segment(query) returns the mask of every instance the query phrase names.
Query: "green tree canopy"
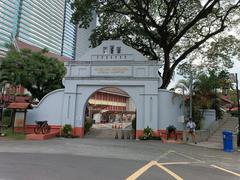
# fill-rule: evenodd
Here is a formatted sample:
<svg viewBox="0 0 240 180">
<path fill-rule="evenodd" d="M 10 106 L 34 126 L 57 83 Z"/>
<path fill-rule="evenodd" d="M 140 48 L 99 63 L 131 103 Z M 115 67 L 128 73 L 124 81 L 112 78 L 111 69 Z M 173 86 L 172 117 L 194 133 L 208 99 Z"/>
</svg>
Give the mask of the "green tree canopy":
<svg viewBox="0 0 240 180">
<path fill-rule="evenodd" d="M 45 95 L 51 91 L 62 87 L 62 79 L 65 73 L 65 69 L 63 63 L 54 58 L 51 58 L 44 55 L 47 51 L 43 50 L 39 52 L 33 52 L 27 49 L 22 49 L 19 51 L 15 50 L 12 46 L 7 54 L 2 60 L 0 68 L 1 77 L 0 82 L 5 82 L 9 83 L 13 85 L 23 85 L 27 90 L 31 92 L 33 98 L 38 98 L 39 100 Z"/>
<path fill-rule="evenodd" d="M 187 61 L 187 57 L 193 53 L 198 53 L 197 57 L 202 59 L 202 62 L 207 66 L 226 65 L 229 67 L 232 65 L 230 56 L 236 56 L 239 49 L 239 40 L 233 36 L 223 32 L 239 25 L 240 0 L 208 0 L 204 1 L 198 0 L 75 0 L 71 7 L 76 10 L 72 17 L 74 23 L 79 23 L 80 27 L 87 28 L 92 19 L 92 12 L 95 11 L 98 16 L 99 25 L 94 31 L 91 37 L 92 46 L 94 47 L 100 44 L 102 40 L 115 39 L 122 39 L 124 43 L 136 49 L 151 59 L 158 60 L 163 62 L 162 73 L 163 83 L 161 88 L 166 88 L 170 82 L 174 72 L 178 65 Z"/>
<path fill-rule="evenodd" d="M 229 89 L 233 88 L 230 86 L 232 86 L 231 82 L 229 78 L 229 72 L 225 71 L 216 72 L 212 70 L 207 73 L 199 73 L 196 78 L 194 84 L 195 92 L 199 94 L 201 94 L 201 96 L 209 97 L 214 96 L 216 89 L 221 90 L 221 92 L 224 92 L 225 89 Z"/>
</svg>

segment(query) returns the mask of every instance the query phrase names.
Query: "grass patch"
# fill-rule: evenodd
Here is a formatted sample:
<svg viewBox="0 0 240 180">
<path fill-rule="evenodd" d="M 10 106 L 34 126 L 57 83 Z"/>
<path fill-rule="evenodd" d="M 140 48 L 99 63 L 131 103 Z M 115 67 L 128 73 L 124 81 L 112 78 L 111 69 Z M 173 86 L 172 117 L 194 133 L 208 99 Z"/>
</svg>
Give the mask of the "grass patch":
<svg viewBox="0 0 240 180">
<path fill-rule="evenodd" d="M 10 117 L 8 116 L 4 116 L 3 119 L 3 125 L 9 125 L 10 123 Z"/>
<path fill-rule="evenodd" d="M 15 133 L 17 132 L 13 133 L 12 130 L 12 128 L 6 128 L 8 129 L 3 129 L 2 132 L 3 133 L 5 134 L 4 138 L 5 137 L 16 140 L 21 140 L 25 139 L 25 134 L 23 133 Z"/>
<path fill-rule="evenodd" d="M 3 121 L 2 123 L 4 127 L 5 125 L 4 129 L 3 127 L 1 133 L 6 135 L 2 138 L 6 137 L 6 139 L 22 140 L 25 139 L 25 134 L 23 132 L 19 133 L 15 132 L 16 133 L 12 132 L 12 128 L 6 127 L 10 125 L 11 121 L 10 117 L 11 111 L 5 110 L 4 113 L 5 116 L 3 116 Z"/>
</svg>

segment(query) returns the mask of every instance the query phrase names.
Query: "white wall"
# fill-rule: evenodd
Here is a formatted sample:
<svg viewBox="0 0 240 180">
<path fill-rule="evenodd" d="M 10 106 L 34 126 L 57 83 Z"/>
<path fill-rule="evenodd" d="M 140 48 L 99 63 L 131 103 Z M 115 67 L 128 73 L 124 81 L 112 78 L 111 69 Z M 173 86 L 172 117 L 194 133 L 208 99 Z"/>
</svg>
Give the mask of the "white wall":
<svg viewBox="0 0 240 180">
<path fill-rule="evenodd" d="M 216 121 L 216 116 L 215 109 L 206 109 L 201 111 L 203 111 L 203 118 L 202 120 L 201 129 L 208 129 L 212 124 L 213 123 Z"/>
<path fill-rule="evenodd" d="M 184 125 L 182 122 L 178 122 L 178 120 L 179 116 L 183 115 L 183 106 L 182 97 L 174 93 L 167 90 L 160 89 L 158 92 L 159 92 L 159 100 L 158 98 L 159 104 L 158 112 L 159 120 L 159 129 L 165 129 L 170 125 L 174 125 L 177 129 L 178 130 L 182 130 L 184 129 Z"/>
<path fill-rule="evenodd" d="M 44 97 L 38 104 L 37 106 L 30 110 L 28 110 L 26 121 L 27 124 L 35 124 L 35 121 L 40 121 L 47 120 L 50 125 L 61 125 L 62 118 L 62 114 L 63 108 L 62 110 L 63 101 L 64 89 L 60 89 L 51 92 L 45 96 Z"/>
</svg>

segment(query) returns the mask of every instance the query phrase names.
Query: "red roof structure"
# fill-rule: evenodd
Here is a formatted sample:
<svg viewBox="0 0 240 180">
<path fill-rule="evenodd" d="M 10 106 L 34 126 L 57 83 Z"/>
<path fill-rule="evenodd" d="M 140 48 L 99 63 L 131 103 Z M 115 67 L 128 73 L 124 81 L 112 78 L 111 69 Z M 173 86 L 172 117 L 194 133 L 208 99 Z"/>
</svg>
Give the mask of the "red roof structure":
<svg viewBox="0 0 240 180">
<path fill-rule="evenodd" d="M 10 103 L 8 107 L 6 108 L 11 109 L 23 109 L 21 110 L 31 109 L 32 108 L 30 103 Z"/>
<path fill-rule="evenodd" d="M 233 104 L 234 104 L 234 102 L 230 100 L 228 96 L 221 96 L 220 99 L 226 103 Z"/>
<path fill-rule="evenodd" d="M 17 44 L 20 49 L 29 49 L 35 52 L 37 51 L 41 51 L 42 49 L 37 47 L 33 45 L 31 45 L 22 41 L 18 40 L 17 39 Z M 45 55 L 49 57 L 56 58 L 61 61 L 63 61 L 63 62 L 72 60 L 73 59 L 63 56 L 50 52 L 46 53 Z"/>
</svg>

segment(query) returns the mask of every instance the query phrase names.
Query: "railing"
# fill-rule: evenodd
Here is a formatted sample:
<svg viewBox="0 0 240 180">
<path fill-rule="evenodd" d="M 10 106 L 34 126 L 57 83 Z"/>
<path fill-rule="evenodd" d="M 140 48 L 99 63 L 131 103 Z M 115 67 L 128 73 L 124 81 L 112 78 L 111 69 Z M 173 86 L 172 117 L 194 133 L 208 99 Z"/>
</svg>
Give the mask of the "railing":
<svg viewBox="0 0 240 180">
<path fill-rule="evenodd" d="M 202 141 L 206 141 L 215 133 L 217 129 L 223 125 L 229 118 L 233 118 L 227 114 L 225 115 L 224 115 L 222 119 L 216 120 L 218 121 L 213 122 L 209 128 L 205 130 L 196 130 L 196 140 L 200 142 Z M 183 141 L 186 142 L 186 136 L 187 132 L 184 132 L 183 135 Z"/>
</svg>

